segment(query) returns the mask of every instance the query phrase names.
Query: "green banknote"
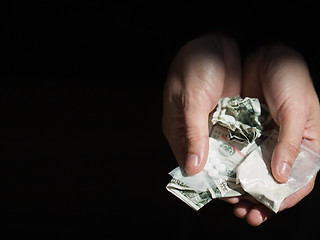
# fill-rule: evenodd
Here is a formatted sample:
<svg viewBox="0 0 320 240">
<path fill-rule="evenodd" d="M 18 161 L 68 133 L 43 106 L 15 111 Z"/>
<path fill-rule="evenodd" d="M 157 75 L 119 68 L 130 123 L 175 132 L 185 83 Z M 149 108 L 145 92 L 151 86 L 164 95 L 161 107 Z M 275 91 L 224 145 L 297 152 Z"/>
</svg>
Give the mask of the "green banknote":
<svg viewBox="0 0 320 240">
<path fill-rule="evenodd" d="M 246 155 L 225 139 L 221 138 L 220 140 L 209 137 L 209 156 L 206 164 L 203 170 L 198 174 L 191 176 L 185 176 L 179 166 L 169 173 L 173 178 L 167 186 L 167 190 L 172 193 L 193 208 L 197 210 L 209 202 L 213 199 L 217 198 L 237 196 L 244 194 L 244 192 L 240 185 L 236 183 L 236 179 L 235 172 L 238 165 L 245 159 Z"/>
<path fill-rule="evenodd" d="M 211 114 L 212 119 L 209 122 L 209 152 L 207 161 L 203 170 L 198 174 L 191 176 L 184 175 L 182 170 L 178 167 L 173 170 L 169 173 L 172 177 L 172 179 L 167 186 L 167 190 L 182 200 L 196 210 L 198 210 L 213 199 L 217 198 L 226 197 L 238 196 L 245 193 L 239 184 L 236 183 L 236 170 L 239 165 L 257 146 L 255 141 L 261 134 L 262 127 L 259 121 L 261 110 L 259 100 L 252 98 L 228 97 L 220 99 L 216 111 Z"/>
<path fill-rule="evenodd" d="M 259 100 L 256 98 L 247 98 L 243 99 L 240 97 L 227 97 L 219 100 L 217 110 L 213 113 L 212 120 L 213 125 L 218 124 L 228 129 L 229 133 L 228 139 L 232 139 L 234 138 L 241 142 L 246 141 L 251 143 L 261 136 L 262 127 L 258 117 L 261 115 L 261 108 Z"/>
</svg>

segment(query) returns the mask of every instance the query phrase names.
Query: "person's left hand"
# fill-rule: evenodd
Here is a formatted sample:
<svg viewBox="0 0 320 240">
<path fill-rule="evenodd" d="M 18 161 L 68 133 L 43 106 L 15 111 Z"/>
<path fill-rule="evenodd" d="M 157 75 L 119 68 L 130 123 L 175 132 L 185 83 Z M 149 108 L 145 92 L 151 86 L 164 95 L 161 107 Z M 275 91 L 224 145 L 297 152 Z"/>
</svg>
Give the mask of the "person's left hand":
<svg viewBox="0 0 320 240">
<path fill-rule="evenodd" d="M 271 114 L 275 122 L 280 128 L 278 142 L 273 152 L 271 165 L 273 177 L 280 183 L 286 182 L 290 174 L 292 166 L 300 151 L 300 147 L 302 138 L 306 138 L 319 146 L 320 140 L 320 110 L 319 101 L 311 80 L 307 66 L 302 56 L 294 50 L 284 46 L 278 45 L 273 45 L 262 48 L 250 56 L 245 63 L 244 68 L 244 74 L 242 84 L 242 97 L 256 97 L 267 103 Z M 257 226 L 273 215 L 272 211 L 251 197 L 248 196 L 244 197 L 236 197 L 224 199 L 228 202 L 235 204 L 234 210 L 234 214 L 241 218 L 245 218 L 250 225 Z M 293 206 L 310 193 L 314 186 L 315 176 L 306 186 L 284 200 L 281 206 L 280 211 Z"/>
</svg>

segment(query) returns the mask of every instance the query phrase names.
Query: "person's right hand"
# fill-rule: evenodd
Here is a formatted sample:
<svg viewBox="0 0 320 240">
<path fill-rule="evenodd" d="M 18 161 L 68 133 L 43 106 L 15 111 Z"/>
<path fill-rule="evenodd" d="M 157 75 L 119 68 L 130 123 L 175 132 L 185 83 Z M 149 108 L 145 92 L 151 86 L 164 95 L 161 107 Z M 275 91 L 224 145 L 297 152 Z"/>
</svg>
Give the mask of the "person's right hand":
<svg viewBox="0 0 320 240">
<path fill-rule="evenodd" d="M 189 42 L 179 51 L 172 63 L 167 79 L 164 92 L 163 105 L 163 120 L 162 118 L 163 131 L 169 143 L 177 161 L 186 174 L 192 175 L 197 173 L 202 170 L 207 160 L 208 150 L 208 115 L 216 106 L 221 97 L 233 96 L 240 95 L 241 85 L 241 66 L 239 53 L 237 45 L 234 41 L 222 35 L 208 35 Z"/>
</svg>

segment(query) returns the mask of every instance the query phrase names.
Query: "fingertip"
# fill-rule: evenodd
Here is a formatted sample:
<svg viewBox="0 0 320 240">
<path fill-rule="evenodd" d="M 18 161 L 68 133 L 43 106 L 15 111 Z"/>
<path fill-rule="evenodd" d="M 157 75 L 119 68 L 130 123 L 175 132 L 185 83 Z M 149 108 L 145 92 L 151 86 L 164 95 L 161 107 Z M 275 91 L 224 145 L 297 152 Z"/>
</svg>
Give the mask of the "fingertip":
<svg viewBox="0 0 320 240">
<path fill-rule="evenodd" d="M 253 204 L 248 201 L 242 200 L 234 206 L 233 212 L 235 216 L 242 219 L 245 218 L 251 209 Z"/>
<path fill-rule="evenodd" d="M 272 156 L 272 160 L 271 164 L 272 172 L 274 177 L 278 182 L 283 183 L 287 181 L 290 175 L 291 170 L 294 163 L 300 152 L 300 147 L 302 139 L 304 127 L 305 127 L 305 120 L 303 116 L 296 121 L 292 121 L 292 118 L 282 116 L 280 123 L 280 129 L 277 143 L 274 149 Z"/>
<path fill-rule="evenodd" d="M 264 220 L 263 219 L 263 218 L 259 212 L 255 210 L 253 210 L 248 214 L 247 215 L 246 220 L 248 224 L 254 227 L 256 227 L 262 224 Z"/>
<path fill-rule="evenodd" d="M 280 183 L 285 183 L 288 179 L 290 175 L 291 171 L 291 166 L 286 162 L 282 162 L 278 160 L 274 159 L 273 162 L 274 163 L 272 167 L 272 174 L 275 179 L 276 180 Z"/>
<path fill-rule="evenodd" d="M 235 206 L 233 212 L 235 216 L 242 219 L 245 218 L 248 213 L 248 212 L 247 210 L 243 208 L 239 208 L 238 206 Z"/>
<path fill-rule="evenodd" d="M 282 182 L 286 182 L 288 179 L 291 171 L 291 167 L 287 162 L 283 162 L 279 164 L 277 168 L 278 181 L 282 183 Z"/>
<path fill-rule="evenodd" d="M 272 216 L 274 213 L 270 210 L 264 206 L 260 204 L 253 206 L 249 213 L 247 214 L 246 219 L 247 223 L 251 225 L 252 226 L 256 227 L 260 225 Z"/>
<path fill-rule="evenodd" d="M 284 149 L 284 144 L 278 143 L 273 152 L 271 165 L 273 177 L 280 183 L 283 183 L 287 181 L 290 175 L 293 163 L 295 160 L 295 158 L 289 159 L 288 154 L 288 149 L 286 152 Z"/>
<path fill-rule="evenodd" d="M 197 154 L 188 154 L 186 159 L 184 169 L 186 173 L 186 174 L 191 175 L 195 175 L 193 174 L 197 173 L 198 168 L 199 164 L 200 163 L 199 158 Z"/>
<path fill-rule="evenodd" d="M 187 175 L 194 175 L 200 172 L 203 168 L 206 162 L 203 158 L 201 161 L 201 158 L 196 154 L 188 154 L 185 163 L 184 170 Z"/>
<path fill-rule="evenodd" d="M 209 140 L 208 136 L 205 136 L 201 138 L 194 144 L 188 146 L 188 153 L 186 157 L 184 166 L 184 170 L 187 175 L 193 175 L 199 173 L 204 167 L 206 163 L 208 156 L 209 144 Z"/>
<path fill-rule="evenodd" d="M 231 204 L 236 204 L 240 202 L 240 197 L 228 197 L 224 198 L 221 198 L 221 200 L 225 201 Z"/>
</svg>

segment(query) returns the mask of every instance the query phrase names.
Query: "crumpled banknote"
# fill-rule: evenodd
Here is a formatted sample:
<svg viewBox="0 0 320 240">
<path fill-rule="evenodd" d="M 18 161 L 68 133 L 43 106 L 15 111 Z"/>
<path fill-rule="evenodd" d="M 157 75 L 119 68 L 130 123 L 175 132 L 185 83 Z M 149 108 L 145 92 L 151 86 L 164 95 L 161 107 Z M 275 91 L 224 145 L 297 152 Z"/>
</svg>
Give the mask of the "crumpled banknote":
<svg viewBox="0 0 320 240">
<path fill-rule="evenodd" d="M 209 156 L 206 164 L 203 170 L 196 175 L 188 176 L 184 175 L 179 166 L 169 173 L 173 177 L 167 186 L 167 190 L 169 191 L 193 208 L 197 210 L 213 199 L 224 197 L 239 196 L 245 193 L 244 192 L 240 184 L 236 184 L 236 177 L 235 172 L 236 168 L 244 159 L 245 155 L 225 140 L 219 140 L 209 137 Z"/>
<path fill-rule="evenodd" d="M 229 133 L 228 139 L 236 138 L 240 142 L 246 141 L 250 143 L 254 141 L 261 136 L 262 127 L 258 117 L 261 115 L 261 109 L 259 100 L 256 98 L 251 98 L 247 97 L 243 99 L 240 97 L 227 97 L 225 98 L 221 98 L 219 102 L 218 101 L 218 106 L 212 117 L 212 121 L 213 125 L 218 124 L 222 126 L 227 128 Z"/>
<path fill-rule="evenodd" d="M 320 157 L 318 148 L 309 143 L 307 147 L 302 144 L 302 151 L 297 160 L 297 164 L 293 166 L 292 172 L 286 185 L 278 183 L 272 176 L 269 165 L 271 160 L 271 156 L 278 137 L 278 130 L 262 132 L 262 125 L 270 120 L 269 113 L 265 106 L 261 107 L 258 99 L 250 98 L 229 97 L 220 99 L 217 109 L 210 115 L 212 124 L 209 127 L 209 151 L 208 158 L 203 170 L 197 174 L 192 176 L 188 176 L 184 175 L 179 166 L 169 173 L 173 177 L 167 186 L 167 190 L 175 195 L 194 209 L 198 210 L 213 199 L 217 198 L 239 196 L 248 193 L 275 212 L 277 212 L 284 198 L 287 197 L 301 188 L 316 174 L 320 167 Z M 305 157 L 309 157 L 308 168 L 301 167 L 301 160 Z M 300 169 L 304 169 L 301 173 Z"/>
<path fill-rule="evenodd" d="M 212 122 L 209 126 L 209 152 L 207 161 L 203 170 L 198 174 L 191 176 L 185 176 L 179 166 L 169 173 L 173 177 L 167 186 L 167 190 L 172 193 L 193 208 L 197 210 L 212 200 L 212 199 L 224 197 L 239 196 L 245 193 L 240 184 L 236 184 L 236 169 L 239 165 L 257 146 L 255 141 L 261 134 L 262 127 L 259 121 L 259 117 L 261 113 L 259 100 L 254 98 L 229 97 L 220 99 L 216 110 L 212 115 Z"/>
</svg>

